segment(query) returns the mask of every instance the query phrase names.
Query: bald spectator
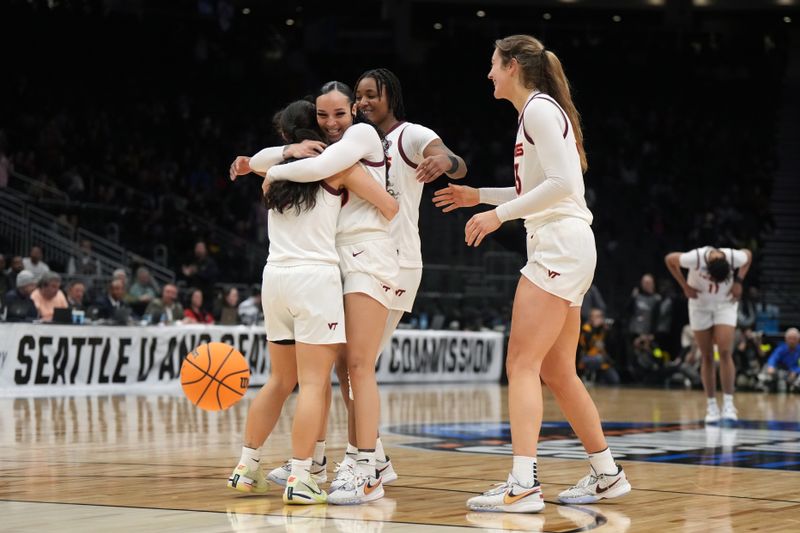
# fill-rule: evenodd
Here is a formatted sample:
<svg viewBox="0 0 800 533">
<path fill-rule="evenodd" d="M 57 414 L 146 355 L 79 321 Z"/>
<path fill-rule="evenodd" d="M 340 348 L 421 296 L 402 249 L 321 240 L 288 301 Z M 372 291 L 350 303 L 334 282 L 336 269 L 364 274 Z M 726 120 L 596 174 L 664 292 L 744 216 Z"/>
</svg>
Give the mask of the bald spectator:
<svg viewBox="0 0 800 533">
<path fill-rule="evenodd" d="M 180 303 L 177 301 L 178 295 L 177 287 L 172 283 L 164 285 L 162 291 L 161 298 L 157 298 L 151 301 L 145 310 L 144 315 L 150 323 L 172 324 L 182 319 L 184 315 L 184 310 Z"/>
<path fill-rule="evenodd" d="M 119 323 L 127 323 L 131 311 L 124 299 L 125 293 L 125 287 L 122 279 L 112 279 L 105 294 L 99 298 L 95 305 L 96 313 L 95 318 L 118 322 Z"/>
<path fill-rule="evenodd" d="M 31 293 L 36 289 L 36 283 L 34 275 L 30 272 L 26 270 L 21 270 L 15 279 L 16 288 L 8 292 L 5 296 L 5 306 L 4 310 L 5 320 L 9 322 L 30 322 L 38 318 L 38 312 L 36 307 L 30 297 Z"/>
<path fill-rule="evenodd" d="M 43 252 L 41 247 L 37 245 L 33 245 L 30 250 L 30 256 L 23 259 L 23 268 L 33 274 L 37 284 L 43 273 L 50 271 L 49 267 L 43 260 Z"/>
<path fill-rule="evenodd" d="M 784 338 L 785 342 L 780 344 L 772 353 L 764 367 L 760 380 L 767 387 L 772 388 L 776 385 L 781 392 L 787 388 L 795 388 L 799 385 L 800 369 L 800 330 L 793 327 L 786 330 Z"/>
<path fill-rule="evenodd" d="M 187 285 L 199 288 L 203 293 L 206 301 L 213 301 L 213 296 L 212 289 L 217 280 L 219 273 L 217 265 L 213 258 L 209 257 L 207 247 L 205 241 L 199 241 L 195 244 L 194 253 L 194 258 L 192 262 L 182 266 L 182 272 L 187 281 Z"/>
<path fill-rule="evenodd" d="M 38 283 L 38 287 L 32 292 L 30 297 L 34 304 L 42 321 L 47 322 L 52 322 L 55 308 L 68 308 L 68 304 L 65 296 L 61 291 L 61 277 L 58 273 L 52 272 L 44 272 L 41 276 Z"/>
</svg>

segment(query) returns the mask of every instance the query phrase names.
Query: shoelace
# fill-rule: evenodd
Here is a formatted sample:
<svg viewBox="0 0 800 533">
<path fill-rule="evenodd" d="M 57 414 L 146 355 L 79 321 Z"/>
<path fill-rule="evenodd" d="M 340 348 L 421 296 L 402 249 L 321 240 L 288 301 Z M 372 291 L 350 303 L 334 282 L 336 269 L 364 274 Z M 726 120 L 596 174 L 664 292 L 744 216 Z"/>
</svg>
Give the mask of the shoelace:
<svg viewBox="0 0 800 533">
<path fill-rule="evenodd" d="M 352 478 L 356 476 L 355 469 L 352 465 L 348 465 L 341 463 L 335 463 L 336 465 L 334 472 L 337 472 L 333 482 L 340 481 L 346 483 L 350 482 Z"/>
<path fill-rule="evenodd" d="M 599 477 L 593 473 L 590 474 L 581 479 L 575 486 L 577 488 L 584 488 L 590 486 L 598 482 Z"/>
<path fill-rule="evenodd" d="M 507 491 L 510 487 L 510 484 L 507 482 L 503 482 L 501 483 L 497 483 L 493 485 L 495 488 L 490 489 L 482 494 L 485 496 L 491 496 L 503 493 Z"/>
</svg>

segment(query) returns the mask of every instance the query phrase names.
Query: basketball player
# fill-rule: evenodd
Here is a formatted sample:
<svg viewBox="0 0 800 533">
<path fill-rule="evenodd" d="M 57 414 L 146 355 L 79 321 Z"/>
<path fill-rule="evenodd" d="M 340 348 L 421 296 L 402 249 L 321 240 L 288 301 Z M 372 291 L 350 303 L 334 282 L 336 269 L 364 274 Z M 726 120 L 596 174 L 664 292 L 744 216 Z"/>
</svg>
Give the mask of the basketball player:
<svg viewBox="0 0 800 533">
<path fill-rule="evenodd" d="M 627 494 L 631 488 L 621 467 L 615 463 L 604 437 L 596 407 L 576 372 L 575 357 L 580 328 L 580 309 L 583 297 L 591 284 L 596 261 L 595 243 L 590 224 L 593 216 L 586 206 L 582 173 L 587 169 L 579 118 L 559 59 L 538 40 L 526 35 L 515 35 L 496 41 L 488 76 L 494 86 L 494 98 L 510 100 L 519 113 L 514 154 L 515 187 L 474 189 L 451 184 L 435 194 L 434 202 L 446 211 L 485 202 L 499 207 L 472 217 L 465 227 L 465 240 L 468 246 L 478 246 L 488 234 L 498 229 L 504 221 L 523 218 L 527 233 L 528 262 L 522 269 L 514 301 L 506 367 L 509 381 L 508 400 L 514 464 L 505 483 L 467 501 L 468 508 L 478 511 L 539 512 L 545 507 L 537 475 L 536 452 L 542 417 L 542 394 L 540 380 L 549 387 L 589 455 L 591 473 L 558 496 L 564 503 L 590 503 Z"/>
<path fill-rule="evenodd" d="M 356 423 L 356 443 L 358 448 L 354 475 L 341 469 L 342 477 L 332 483 L 328 502 L 336 504 L 360 504 L 380 498 L 384 495 L 383 485 L 377 473 L 375 452 L 378 428 L 379 400 L 374 364 L 388 316 L 399 268 L 396 248 L 389 232 L 390 221 L 373 206 L 354 193 L 342 208 L 337 228 L 336 241 L 343 281 L 345 320 L 348 325 L 346 352 L 347 369 L 353 394 Z M 386 161 L 380 131 L 357 111 L 352 90 L 345 84 L 334 81 L 324 85 L 316 103 L 318 122 L 330 144 L 319 156 L 269 168 L 267 181 L 285 180 L 306 181 L 323 179 L 360 162 L 367 166 L 376 182 L 388 188 Z"/>
<path fill-rule="evenodd" d="M 709 245 L 683 253 L 673 252 L 666 255 L 665 262 L 670 272 L 681 286 L 688 301 L 689 323 L 701 353 L 701 377 L 707 400 L 705 424 L 715 424 L 721 421 L 736 423 L 738 418 L 733 399 L 736 371 L 732 355 L 738 308 L 738 300 L 742 292 L 742 283 L 751 265 L 752 255 L 748 249 L 716 249 Z M 723 408 L 721 414 L 716 399 L 716 373 L 714 355 L 715 343 L 719 351 L 719 369 L 721 386 L 723 391 Z M 682 268 L 688 269 L 688 277 L 684 277 Z"/>
<path fill-rule="evenodd" d="M 379 206 L 384 217 L 392 218 L 399 208 L 396 201 L 368 173 L 363 165 L 356 163 L 323 182 L 305 183 L 278 183 L 265 192 L 265 202 L 268 208 L 270 249 L 263 276 L 262 295 L 272 369 L 268 383 L 262 388 L 249 410 L 242 455 L 228 482 L 229 487 L 245 492 L 265 493 L 268 485 L 260 466 L 259 449 L 274 426 L 285 399 L 299 381 L 300 386 L 292 432 L 293 459 L 283 498 L 289 504 L 325 503 L 326 497 L 310 474 L 314 445 L 325 417 L 320 407 L 330 387 L 330 374 L 340 345 L 346 341 L 339 256 L 335 244 L 337 222 L 343 201 L 344 187 Z M 317 128 L 314 105 L 302 99 L 286 107 L 281 116 L 282 132 L 291 141 L 298 141 L 301 136 L 322 136 Z"/>
</svg>

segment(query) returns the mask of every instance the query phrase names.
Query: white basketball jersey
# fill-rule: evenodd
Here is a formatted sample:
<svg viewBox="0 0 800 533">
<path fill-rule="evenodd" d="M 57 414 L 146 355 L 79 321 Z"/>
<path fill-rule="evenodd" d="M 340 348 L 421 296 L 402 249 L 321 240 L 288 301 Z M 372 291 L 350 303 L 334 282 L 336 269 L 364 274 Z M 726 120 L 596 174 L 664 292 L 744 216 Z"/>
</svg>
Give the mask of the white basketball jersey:
<svg viewBox="0 0 800 533">
<path fill-rule="evenodd" d="M 339 257 L 335 247 L 335 239 L 338 220 L 341 209 L 345 191 L 336 190 L 323 182 L 317 193 L 315 206 L 310 210 L 305 210 L 298 213 L 294 207 L 279 213 L 273 209 L 268 210 L 268 229 L 269 245 L 268 264 L 278 266 L 294 266 L 314 264 L 329 264 L 338 265 Z"/>
<path fill-rule="evenodd" d="M 419 163 L 424 159 L 423 152 L 430 142 L 439 138 L 435 132 L 421 125 L 400 121 L 387 134 L 389 162 L 389 181 L 392 189 L 398 194 L 397 198 L 400 207 L 398 215 L 391 221 L 390 232 L 398 250 L 400 267 L 409 268 L 423 268 L 418 224 L 420 203 L 424 185 L 416 180 L 416 170 Z"/>
<path fill-rule="evenodd" d="M 336 246 L 340 246 L 378 239 L 388 238 L 390 223 L 375 206 L 352 192 L 346 191 L 338 221 L 336 239 Z M 377 148 L 371 155 L 374 159 L 363 158 L 360 163 L 367 171 L 382 187 L 386 187 L 386 163 L 382 145 L 376 134 L 375 138 L 378 142 Z"/>
<path fill-rule="evenodd" d="M 723 248 L 719 249 L 725 256 L 731 268 L 731 274 L 724 282 L 715 282 L 708 273 L 708 266 L 707 256 L 714 248 L 709 245 L 680 254 L 680 267 L 688 269 L 687 284 L 699 292 L 697 299 L 699 303 L 711 303 L 731 301 L 730 293 L 734 280 L 734 269 L 742 267 L 747 261 L 747 255 L 744 250 L 736 250 L 729 248 Z"/>
<path fill-rule="evenodd" d="M 546 175 L 539 158 L 532 133 L 525 128 L 525 112 L 531 106 L 550 106 L 547 111 L 557 114 L 563 128 L 561 135 L 569 155 L 569 168 L 558 170 L 569 173 L 581 182 L 578 189 L 570 195 L 548 208 L 525 217 L 525 226 L 528 233 L 532 233 L 536 228 L 551 220 L 565 216 L 581 218 L 591 225 L 593 217 L 586 204 L 584 196 L 585 190 L 580 160 L 573 129 L 565 112 L 553 98 L 537 91 L 532 94 L 527 101 L 519 118 L 514 154 L 515 189 L 518 197 L 523 195 L 545 181 Z"/>
</svg>

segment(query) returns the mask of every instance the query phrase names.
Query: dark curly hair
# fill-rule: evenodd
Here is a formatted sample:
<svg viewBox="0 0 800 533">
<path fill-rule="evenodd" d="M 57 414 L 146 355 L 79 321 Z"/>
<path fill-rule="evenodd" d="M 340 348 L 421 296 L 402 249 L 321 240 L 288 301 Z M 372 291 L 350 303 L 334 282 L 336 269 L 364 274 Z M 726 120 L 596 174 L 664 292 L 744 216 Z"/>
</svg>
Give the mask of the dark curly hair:
<svg viewBox="0 0 800 533">
<path fill-rule="evenodd" d="M 396 75 L 391 71 L 385 68 L 376 68 L 364 72 L 357 80 L 355 84 L 356 89 L 363 79 L 368 78 L 374 79 L 379 94 L 385 90 L 389 108 L 392 112 L 397 120 L 402 121 L 406 119 L 406 115 L 400 82 Z"/>
<path fill-rule="evenodd" d="M 728 260 L 724 256 L 708 261 L 707 266 L 708 273 L 715 282 L 720 283 L 724 282 L 730 276 L 731 270 Z"/>
<path fill-rule="evenodd" d="M 316 110 L 314 104 L 308 100 L 303 99 L 292 102 L 276 114 L 273 120 L 275 127 L 286 142 L 290 144 L 297 143 L 307 140 L 323 141 L 323 136 L 318 126 L 316 118 Z M 300 183 L 289 181 L 278 181 L 271 184 L 264 198 L 264 204 L 268 209 L 272 209 L 279 213 L 283 213 L 294 208 L 297 214 L 313 209 L 316 204 L 317 194 L 322 182 Z M 281 164 L 296 160 L 291 158 Z"/>
</svg>

